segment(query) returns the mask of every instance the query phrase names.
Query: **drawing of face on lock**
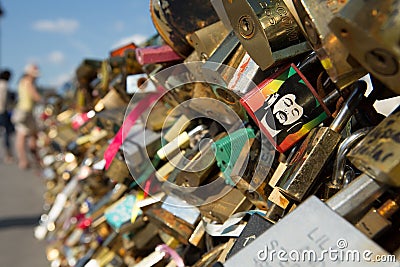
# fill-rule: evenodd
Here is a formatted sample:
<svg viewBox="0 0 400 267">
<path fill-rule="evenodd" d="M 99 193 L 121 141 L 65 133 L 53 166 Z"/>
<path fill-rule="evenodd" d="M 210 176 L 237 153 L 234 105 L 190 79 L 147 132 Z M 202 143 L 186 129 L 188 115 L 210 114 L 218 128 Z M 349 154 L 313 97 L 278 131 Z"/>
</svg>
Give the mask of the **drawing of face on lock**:
<svg viewBox="0 0 400 267">
<path fill-rule="evenodd" d="M 262 125 L 272 137 L 276 138 L 279 145 L 289 134 L 293 134 L 299 132 L 302 127 L 320 114 L 325 111 L 318 109 L 319 103 L 315 98 L 313 94 L 305 84 L 301 77 L 296 74 L 285 80 L 276 92 L 268 97 L 267 97 L 262 106 L 257 109 L 254 114 Z"/>
<path fill-rule="evenodd" d="M 272 101 L 267 101 L 269 102 L 274 101 L 274 104 L 272 112 L 273 116 L 281 125 L 285 126 L 292 125 L 300 119 L 303 114 L 303 108 L 296 102 L 296 98 L 297 98 L 295 94 L 291 94 L 283 95 L 282 97 L 278 94 L 277 94 L 270 97 Z M 262 119 L 266 122 L 266 116 Z"/>
<path fill-rule="evenodd" d="M 300 140 L 312 129 L 316 127 L 328 117 L 330 113 L 323 101 L 301 71 L 293 64 L 291 64 L 262 82 L 252 90 L 242 97 L 240 101 L 250 115 L 258 125 L 264 134 L 279 152 L 284 152 L 291 148 L 294 144 Z"/>
</svg>

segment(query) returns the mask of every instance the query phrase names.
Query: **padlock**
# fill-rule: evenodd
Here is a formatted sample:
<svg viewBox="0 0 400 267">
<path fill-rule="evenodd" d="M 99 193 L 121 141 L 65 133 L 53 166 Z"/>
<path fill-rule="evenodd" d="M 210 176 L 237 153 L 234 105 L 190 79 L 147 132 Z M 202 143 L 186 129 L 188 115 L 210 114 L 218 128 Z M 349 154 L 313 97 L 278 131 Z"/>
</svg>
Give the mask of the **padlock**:
<svg viewBox="0 0 400 267">
<path fill-rule="evenodd" d="M 298 248 L 300 253 L 305 246 L 309 249 L 315 248 L 316 253 L 323 249 L 327 249 L 326 245 L 332 235 L 338 235 L 338 239 L 346 236 L 346 241 L 349 234 L 359 236 L 359 232 L 355 231 L 355 228 L 342 219 L 332 219 L 328 222 L 335 224 L 337 227 L 320 224 L 320 217 L 328 218 L 328 215 L 316 214 L 321 210 L 309 203 L 315 202 L 325 210 L 329 211 L 330 216 L 342 216 L 347 220 L 351 222 L 360 217 L 360 215 L 367 210 L 376 199 L 380 197 L 387 188 L 376 182 L 369 176 L 363 174 L 348 185 L 348 186 L 326 202 L 328 208 L 319 201 L 316 197 L 312 196 L 299 206 L 299 208 L 309 205 L 312 212 L 309 213 L 304 211 L 299 212 L 297 209 L 268 230 L 252 243 L 258 243 L 258 246 L 250 245 L 253 247 L 245 248 L 237 253 L 243 255 L 235 261 L 228 260 L 226 266 L 236 266 L 231 263 L 240 260 L 252 258 L 257 262 L 265 262 L 267 259 L 263 253 L 269 253 L 264 246 L 268 246 L 268 249 L 273 249 L 277 250 L 280 246 L 284 246 L 286 249 L 291 248 Z M 297 212 L 298 218 L 291 221 L 296 226 L 303 219 L 307 220 L 307 224 L 311 229 L 302 233 L 298 227 L 293 228 L 285 223 L 292 214 Z M 280 233 L 272 233 L 278 228 L 286 233 L 287 229 L 297 229 L 290 235 L 283 235 L 294 241 L 289 241 L 284 238 L 279 237 Z M 348 228 L 345 235 L 338 233 L 346 223 Z M 364 236 L 362 239 L 374 245 L 374 249 L 383 250 Z M 320 230 L 322 235 L 315 236 L 314 234 Z M 269 239 L 268 231 L 274 236 Z M 310 264 L 310 257 L 304 264 Z M 256 250 L 259 254 L 257 255 L 253 254 Z M 316 223 L 309 223 L 314 219 Z M 310 220 L 309 216 L 316 218 Z M 321 230 L 326 227 L 327 231 Z M 336 228 L 336 232 L 331 230 Z M 353 266 L 353 262 L 348 266 Z M 304 234 L 306 236 L 297 236 L 300 235 Z M 251 250 L 252 255 L 248 254 Z M 352 238 L 352 241 L 358 239 Z M 363 241 L 360 241 L 363 247 Z M 335 247 L 334 243 L 331 248 Z M 271 242 L 265 240 L 273 240 Z M 372 248 L 368 246 L 365 248 Z"/>
<path fill-rule="evenodd" d="M 127 106 L 127 103 L 115 89 L 111 88 L 105 96 L 97 102 L 94 108 L 95 111 L 98 112 L 102 111 L 104 109 L 109 110 L 116 109 Z"/>
<path fill-rule="evenodd" d="M 162 136 L 166 141 L 170 142 L 180 134 L 184 131 L 185 131 L 188 126 L 189 126 L 190 122 L 189 118 L 184 114 L 182 114 L 179 118 L 174 121 L 174 123 Z"/>
<path fill-rule="evenodd" d="M 122 226 L 128 222 L 130 222 L 131 218 L 132 211 L 137 201 L 136 194 L 127 194 L 114 203 L 110 206 L 106 208 L 104 212 L 104 216 L 107 222 L 115 231 L 119 232 Z"/>
<path fill-rule="evenodd" d="M 398 38 L 400 21 L 396 18 L 400 8 L 400 3 L 389 1 L 359 1 L 348 1 L 346 5 L 336 14 L 329 24 L 330 28 L 337 38 L 342 41 L 352 56 L 367 70 L 375 77 L 381 81 L 394 92 L 399 94 L 400 92 L 398 85 L 398 81 L 400 77 L 399 65 L 400 59 L 400 52 L 398 49 Z"/>
<path fill-rule="evenodd" d="M 362 232 L 367 236 L 374 239 L 380 246 L 388 251 L 393 252 L 399 247 L 398 230 L 398 212 L 391 216 L 398 208 L 396 203 L 391 200 L 398 200 L 398 191 L 394 191 L 385 184 L 376 182 L 374 179 L 365 174 L 362 174 L 347 186 L 327 201 L 326 204 L 332 208 L 337 213 L 353 224 Z M 384 216 L 389 217 L 391 221 L 386 220 Z M 379 210 L 380 215 L 375 213 L 376 210 Z M 389 223 L 393 223 L 393 227 L 390 227 Z"/>
<path fill-rule="evenodd" d="M 83 83 L 88 84 L 94 79 L 96 78 L 98 70 L 101 68 L 102 62 L 98 60 L 92 59 L 84 59 L 78 67 L 76 71 L 76 75 L 79 83 Z"/>
<path fill-rule="evenodd" d="M 221 66 L 215 63 L 223 64 L 227 64 L 229 60 L 238 49 L 240 45 L 240 43 L 238 39 L 235 35 L 233 31 L 231 31 L 220 44 L 211 56 L 208 58 L 203 67 L 204 68 L 210 69 L 214 71 L 218 71 Z M 214 63 L 212 64 L 208 64 L 208 62 Z"/>
<path fill-rule="evenodd" d="M 121 183 L 125 182 L 127 180 L 131 180 L 132 182 L 132 177 L 130 173 L 130 171 L 125 160 L 122 155 L 115 156 L 109 168 L 105 171 L 105 176 L 110 178 L 112 180 Z"/>
<path fill-rule="evenodd" d="M 149 253 L 154 247 L 162 242 L 162 241 L 159 236 L 159 226 L 150 222 L 148 222 L 144 227 L 139 230 L 135 231 L 132 232 L 132 237 L 131 235 L 130 240 L 132 243 L 133 247 L 129 249 L 133 250 L 135 255 L 138 256 L 143 256 Z"/>
<path fill-rule="evenodd" d="M 227 256 L 227 259 L 231 257 L 239 251 L 243 249 L 252 242 L 258 237 L 270 228 L 273 224 L 267 220 L 262 216 L 256 213 L 254 213 L 250 218 L 248 222 L 243 230 L 239 236 L 235 241 L 235 243 L 231 249 L 230 250 Z"/>
<path fill-rule="evenodd" d="M 108 91 L 109 87 L 110 80 L 112 75 L 111 70 L 108 59 L 106 59 L 102 61 L 100 72 L 101 77 L 102 77 L 100 85 L 100 91 L 102 95 L 106 92 Z"/>
<path fill-rule="evenodd" d="M 201 29 L 191 34 L 189 39 L 197 54 L 201 60 L 208 60 L 213 54 L 220 45 L 223 40 L 225 39 L 229 32 L 225 27 L 221 21 L 215 23 Z"/>
<path fill-rule="evenodd" d="M 277 185 L 281 191 L 291 199 L 298 202 L 303 201 L 317 181 L 319 175 L 324 166 L 336 149 L 342 138 L 341 132 L 349 121 L 353 113 L 366 89 L 366 83 L 362 81 L 358 81 L 352 85 L 353 88 L 352 93 L 345 102 L 340 111 L 329 127 L 316 128 L 311 131 L 301 146 L 286 170 L 280 179 Z"/>
<path fill-rule="evenodd" d="M 102 197 L 95 203 L 94 203 L 93 207 L 89 210 L 87 215 L 96 218 L 102 214 L 107 207 L 111 204 L 117 201 L 126 191 L 128 187 L 125 185 L 121 183 L 117 183 L 107 194 Z"/>
<path fill-rule="evenodd" d="M 143 72 L 142 65 L 137 61 L 136 56 L 136 49 L 126 49 L 124 52 L 125 61 L 126 63 L 125 74 L 128 75 L 136 74 L 141 73 Z"/>
<path fill-rule="evenodd" d="M 201 134 L 197 137 L 192 138 L 190 148 L 183 150 L 171 159 L 162 167 L 156 171 L 156 177 L 161 181 L 168 181 L 177 185 L 195 187 L 202 185 L 206 181 L 211 179 L 217 175 L 219 171 L 215 163 L 215 155 L 211 147 L 212 143 L 212 140 L 216 141 L 226 134 L 220 133 L 221 128 L 212 122 L 206 131 L 206 136 Z M 167 133 L 170 139 L 181 131 L 176 132 L 180 125 L 175 125 L 169 129 Z M 177 123 L 181 124 L 179 118 Z M 183 121 L 188 122 L 187 118 Z M 187 123 L 181 122 L 185 125 Z"/>
<path fill-rule="evenodd" d="M 70 143 L 67 147 L 68 150 L 77 155 L 82 155 L 89 149 L 91 145 L 96 145 L 96 143 L 100 143 L 108 137 L 109 137 L 109 132 L 106 130 L 96 126 L 92 127 L 89 133 L 81 136 L 74 141 Z"/>
<path fill-rule="evenodd" d="M 59 150 L 64 151 L 67 147 L 69 143 L 77 139 L 77 138 L 79 134 L 78 132 L 73 130 L 71 126 L 67 124 L 62 124 L 64 125 L 59 125 L 58 127 L 51 129 L 50 130 L 48 134 L 49 138 L 51 138 L 53 143 Z"/>
<path fill-rule="evenodd" d="M 76 97 L 76 107 L 79 111 L 84 112 L 92 109 L 93 105 L 93 98 L 91 93 L 93 89 L 90 84 L 96 77 L 101 68 L 102 62 L 97 60 L 89 59 L 84 59 L 75 72 L 78 83 L 77 89 L 75 93 Z"/>
<path fill-rule="evenodd" d="M 116 109 L 103 110 L 103 111 L 97 113 L 96 116 L 96 124 L 101 128 L 109 132 L 110 135 L 114 136 L 118 131 L 124 119 L 124 115 L 126 110 L 125 105 L 124 107 L 120 107 Z"/>
<path fill-rule="evenodd" d="M 216 265 L 214 264 L 218 264 L 218 260 L 226 254 L 226 249 L 228 248 L 228 244 L 227 243 L 223 243 L 219 245 L 214 247 L 209 251 L 203 255 L 202 256 L 197 262 L 192 265 L 192 267 L 212 266 L 219 266 L 221 265 Z"/>
<path fill-rule="evenodd" d="M 90 124 L 91 119 L 95 116 L 95 112 L 93 110 L 86 112 L 82 113 L 78 113 L 71 118 L 71 125 L 74 130 L 78 130 L 79 129 L 82 133 L 86 133 L 88 129 L 92 127 L 93 123 L 92 124 L 87 126 L 87 124 Z M 83 129 L 84 126 L 87 129 Z"/>
<path fill-rule="evenodd" d="M 325 202 L 326 204 L 338 214 L 350 222 L 355 223 L 360 219 L 360 216 L 367 211 L 371 207 L 372 203 L 382 195 L 388 188 L 385 184 L 378 183 L 372 178 L 366 174 L 362 174 L 355 179 L 346 187 L 341 190 Z"/>
<path fill-rule="evenodd" d="M 175 196 L 169 195 L 165 200 L 164 204 L 157 203 L 149 207 L 144 208 L 144 214 L 149 217 L 150 222 L 154 223 L 156 225 L 163 231 L 177 239 L 180 242 L 184 244 L 188 244 L 190 238 L 195 228 L 194 224 L 195 225 L 199 218 L 200 212 L 196 207 L 189 205 L 181 199 Z"/>
<path fill-rule="evenodd" d="M 126 104 L 127 103 L 131 100 L 131 98 L 126 92 L 126 76 L 132 74 L 121 73 L 117 73 L 119 74 L 114 75 L 110 81 L 109 86 L 110 89 L 114 89 L 119 95 L 123 100 Z M 135 74 L 137 73 L 132 73 Z"/>
<path fill-rule="evenodd" d="M 379 182 L 386 183 L 392 186 L 399 187 L 400 183 L 398 176 L 400 165 L 400 159 L 398 155 L 400 144 L 400 132 L 399 128 L 400 118 L 400 112 L 398 112 L 389 116 L 385 119 L 377 126 L 372 130 L 368 134 L 355 148 L 353 148 L 347 156 L 351 162 L 353 164 L 362 171 L 368 174 Z"/>
<path fill-rule="evenodd" d="M 151 17 L 154 25 L 158 32 L 165 42 L 175 50 L 180 56 L 187 57 L 193 49 L 187 40 L 190 34 L 202 28 L 218 21 L 217 15 L 209 2 L 205 3 L 201 2 L 171 1 L 150 1 L 150 7 Z"/>
<path fill-rule="evenodd" d="M 160 147 L 160 133 L 145 128 L 143 124 L 137 122 L 129 131 L 120 149 L 123 151 L 124 156 L 125 160 L 129 167 L 131 171 L 136 170 L 145 162 L 150 158 L 152 158 Z"/>
<path fill-rule="evenodd" d="M 124 266 L 122 258 L 115 252 L 112 250 L 108 248 L 103 248 L 103 249 L 99 254 L 99 255 L 92 259 L 83 266 L 88 267 L 107 266 L 110 267 L 122 267 Z"/>
<path fill-rule="evenodd" d="M 268 265 L 279 266 L 282 261 L 286 264 L 296 264 L 299 266 L 309 266 L 311 263 L 319 261 L 330 265 L 339 264 L 342 266 L 367 266 L 372 260 L 374 255 L 388 256 L 390 254 L 368 238 L 317 198 L 312 196 L 279 222 L 270 228 L 250 244 L 227 260 L 224 266 L 228 267 L 233 266 L 238 266 L 246 262 L 247 265 L 254 266 Z M 380 263 L 374 262 L 374 265 L 389 266 L 399 266 L 394 260 L 389 263 Z M 343 254 L 347 256 L 339 257 L 328 257 L 325 251 L 334 251 L 335 255 Z M 350 256 L 349 251 L 356 253 Z M 351 199 L 346 202 L 352 203 Z"/>
<path fill-rule="evenodd" d="M 111 56 L 108 60 L 108 64 L 110 65 L 112 73 L 117 74 L 115 73 L 126 75 L 142 73 L 143 72 L 141 66 L 141 65 L 137 60 L 136 51 L 138 48 L 135 49 L 127 48 L 122 51 L 121 50 L 121 55 Z"/>
<path fill-rule="evenodd" d="M 305 31 L 305 35 L 320 59 L 322 64 L 333 81 L 339 88 L 343 89 L 366 74 L 366 72 L 356 61 L 351 59 L 349 52 L 339 39 L 332 33 L 328 26 L 328 24 L 334 16 L 348 1 L 329 1 L 325 0 L 319 1 L 299 0 L 295 0 L 294 4 L 302 24 Z"/>
<path fill-rule="evenodd" d="M 263 72 L 250 56 L 246 53 L 229 82 L 227 88 L 231 90 L 239 96 L 242 97 L 255 88 L 257 84 L 261 84 L 265 79 L 267 77 L 273 77 L 275 72 L 279 71 L 280 66 L 272 67 L 264 71 Z M 322 66 L 314 51 L 305 57 L 298 57 L 302 60 L 297 65 L 298 69 L 305 75 L 307 79 L 314 88 L 319 88 L 319 81 L 324 71 Z M 327 92 L 331 91 L 331 88 L 324 83 L 324 91 Z M 329 99 L 324 99 L 324 103 L 330 107 L 330 103 Z M 335 96 L 333 100 L 337 100 Z"/>
<path fill-rule="evenodd" d="M 161 130 L 165 127 L 170 127 L 173 123 L 173 119 L 169 114 L 171 111 L 171 107 L 163 101 L 158 101 L 152 108 L 146 111 L 141 114 L 141 118 L 145 123 L 146 128 L 150 130 L 155 131 L 157 132 Z"/>
<path fill-rule="evenodd" d="M 161 45 L 163 46 L 152 46 L 141 48 L 137 48 L 136 51 L 136 58 L 138 62 L 142 65 L 148 64 L 161 63 L 169 62 L 178 61 L 182 60 L 182 57 L 177 54 L 170 46 L 166 45 Z"/>
<path fill-rule="evenodd" d="M 339 145 L 338 149 L 334 163 L 334 167 L 332 175 L 331 181 L 326 184 L 326 188 L 324 194 L 324 199 L 328 199 L 334 194 L 341 189 L 350 182 L 346 179 L 345 175 L 346 161 L 346 156 L 350 149 L 356 145 L 372 128 L 363 128 L 353 133 L 349 136 L 343 140 L 343 142 Z"/>
<path fill-rule="evenodd" d="M 176 176 L 175 181 L 169 181 L 174 182 L 178 185 L 188 187 L 196 187 L 202 185 L 204 181 L 211 177 L 215 176 L 217 170 L 214 151 L 213 151 L 211 142 L 205 143 L 203 141 L 202 146 L 196 154 L 188 160 L 178 163 L 177 167 L 181 166 L 180 171 Z"/>
<path fill-rule="evenodd" d="M 254 130 L 250 128 L 242 128 L 224 137 L 217 141 L 212 144 L 212 148 L 215 154 L 217 164 L 220 169 L 223 173 L 226 183 L 233 186 L 236 184 L 232 181 L 231 176 L 232 170 L 238 158 L 240 153 L 244 146 L 249 146 L 249 139 L 255 138 Z"/>
<path fill-rule="evenodd" d="M 227 88 L 231 90 L 239 96 L 242 97 L 254 88 L 256 84 L 260 84 L 265 78 L 271 76 L 276 70 L 275 68 L 271 68 L 263 72 L 261 70 L 254 60 L 250 56 L 247 52 L 246 52 L 241 61 L 240 61 L 236 70 L 229 81 Z"/>
<path fill-rule="evenodd" d="M 240 119 L 245 120 L 246 116 L 245 112 L 239 101 L 240 99 L 237 95 L 228 90 L 222 86 L 218 85 L 213 85 L 206 83 L 197 83 L 194 88 L 193 96 L 193 100 L 189 102 L 189 107 L 193 110 L 210 118 L 221 123 L 231 125 L 235 124 Z"/>
<path fill-rule="evenodd" d="M 397 212 L 400 208 L 399 201 L 400 199 L 398 195 L 396 199 L 389 199 L 377 209 L 373 208 L 355 225 L 358 229 L 369 237 L 375 239 L 379 237 L 388 228 L 392 225 L 391 221 L 389 220 L 393 214 Z"/>
<path fill-rule="evenodd" d="M 116 48 L 109 52 L 110 57 L 119 56 L 123 56 L 127 49 L 132 50 L 133 50 L 137 48 L 137 45 L 135 43 L 131 42 L 129 43 Z"/>
<path fill-rule="evenodd" d="M 185 159 L 185 155 L 186 151 L 184 150 L 183 150 L 172 158 L 168 160 L 168 162 L 163 165 L 163 166 L 156 170 L 155 176 L 160 182 L 164 182 L 168 180 L 173 181 L 177 180 L 175 179 L 170 179 L 169 177 L 171 173 L 182 165 L 183 169 L 183 165 L 186 166 L 186 164 L 181 164 Z"/>
<path fill-rule="evenodd" d="M 243 147 L 233 168 L 230 176 L 236 187 L 238 189 L 259 209 L 263 210 L 267 210 L 267 197 L 269 194 L 269 189 L 268 182 L 273 171 L 271 170 L 273 158 L 275 154 L 275 150 L 271 147 L 274 150 L 268 151 L 268 148 L 264 144 L 260 146 L 260 142 L 256 139 L 249 139 L 249 147 L 245 146 Z"/>
<path fill-rule="evenodd" d="M 329 116 L 330 112 L 319 96 L 302 73 L 297 68 L 293 63 L 290 66 L 266 80 L 243 97 L 242 96 L 241 102 L 251 116 L 258 124 L 260 128 L 271 141 L 279 152 L 283 152 L 291 147 L 307 133 L 313 128 L 325 120 Z"/>
<path fill-rule="evenodd" d="M 170 142 L 165 145 L 157 151 L 157 156 L 162 160 L 175 155 L 178 153 L 180 148 L 188 146 L 190 142 L 190 138 L 200 133 L 206 129 L 207 128 L 203 125 L 199 125 L 193 129 L 188 132 L 184 132 L 179 135 Z"/>
<path fill-rule="evenodd" d="M 276 62 L 286 60 L 310 50 L 310 48 L 300 30 L 300 28 L 289 10 L 283 1 L 279 0 L 269 1 L 258 1 L 250 0 L 232 1 L 224 0 L 223 4 L 231 25 L 236 35 L 245 49 L 262 70 L 265 70 Z"/>
<path fill-rule="evenodd" d="M 220 198 L 214 201 L 200 206 L 199 208 L 203 216 L 215 221 L 220 222 L 224 222 L 232 215 L 241 211 L 245 211 L 251 208 L 252 204 L 238 189 L 234 188 L 229 188 L 227 193 Z"/>
</svg>

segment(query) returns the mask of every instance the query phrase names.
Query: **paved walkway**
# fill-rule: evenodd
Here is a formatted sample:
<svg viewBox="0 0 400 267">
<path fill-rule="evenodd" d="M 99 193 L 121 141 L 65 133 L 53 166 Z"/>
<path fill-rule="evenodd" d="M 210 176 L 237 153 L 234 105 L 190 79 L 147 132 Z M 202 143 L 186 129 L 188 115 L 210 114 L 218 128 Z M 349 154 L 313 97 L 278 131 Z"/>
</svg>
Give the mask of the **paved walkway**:
<svg viewBox="0 0 400 267">
<path fill-rule="evenodd" d="M 35 227 L 42 212 L 42 207 L 43 203 L 42 196 L 44 189 L 43 179 L 36 175 L 33 170 L 25 171 L 19 170 L 15 164 L 7 165 L 1 162 L 0 165 L 0 267 L 48 267 L 49 265 L 45 256 L 45 245 L 44 241 L 40 242 L 35 239 L 33 235 L 33 228 Z"/>
</svg>

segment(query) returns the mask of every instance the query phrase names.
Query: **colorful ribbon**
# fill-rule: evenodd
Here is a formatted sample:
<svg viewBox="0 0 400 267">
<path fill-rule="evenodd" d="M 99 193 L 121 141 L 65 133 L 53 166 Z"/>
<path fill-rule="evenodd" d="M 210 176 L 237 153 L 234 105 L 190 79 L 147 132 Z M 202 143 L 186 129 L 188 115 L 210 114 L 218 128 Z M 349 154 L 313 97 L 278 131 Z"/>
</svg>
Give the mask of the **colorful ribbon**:
<svg viewBox="0 0 400 267">
<path fill-rule="evenodd" d="M 153 104 L 160 96 L 160 94 L 150 94 L 142 99 L 136 106 L 128 115 L 111 143 L 106 150 L 104 154 L 104 158 L 106 161 L 105 169 L 107 170 L 111 163 L 124 141 L 131 128 L 136 122 L 143 112 Z"/>
</svg>

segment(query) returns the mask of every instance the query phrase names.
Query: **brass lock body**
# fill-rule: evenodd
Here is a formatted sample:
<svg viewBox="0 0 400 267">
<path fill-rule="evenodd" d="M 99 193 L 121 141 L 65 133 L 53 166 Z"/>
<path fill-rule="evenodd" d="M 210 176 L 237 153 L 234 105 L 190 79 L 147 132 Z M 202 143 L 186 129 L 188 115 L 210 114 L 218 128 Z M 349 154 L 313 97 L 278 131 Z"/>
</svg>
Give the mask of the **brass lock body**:
<svg viewBox="0 0 400 267">
<path fill-rule="evenodd" d="M 278 61 L 290 58 L 310 50 L 310 49 L 304 38 L 298 25 L 283 0 L 264 1 L 254 0 L 236 0 L 234 1 L 224 0 L 223 3 L 233 29 L 240 42 L 255 62 L 259 65 L 263 71 Z"/>
<path fill-rule="evenodd" d="M 326 0 L 315 1 L 313 0 L 295 0 L 294 3 L 304 29 L 306 37 L 317 54 L 323 66 L 326 70 L 333 82 L 335 82 L 338 87 L 342 89 L 354 82 L 366 74 L 366 72 L 355 60 L 350 58 L 350 53 L 340 40 L 332 32 L 327 25 L 333 17 L 344 5 L 348 1 Z"/>
<path fill-rule="evenodd" d="M 398 14 L 400 7 L 400 2 L 391 0 L 379 1 L 370 1 L 354 0 L 348 2 L 335 16 L 331 21 L 329 26 L 332 31 L 347 48 L 350 53 L 362 66 L 394 92 L 400 95 L 399 79 L 400 81 L 400 53 L 398 36 L 400 35 L 400 20 Z"/>
<path fill-rule="evenodd" d="M 400 112 L 398 112 L 385 119 L 366 136 L 355 148 L 351 150 L 347 157 L 357 168 L 365 172 L 378 181 L 392 186 L 399 187 L 400 185 L 400 178 L 399 174 L 400 170 Z"/>
</svg>

